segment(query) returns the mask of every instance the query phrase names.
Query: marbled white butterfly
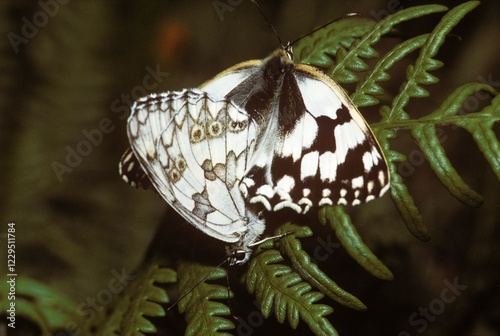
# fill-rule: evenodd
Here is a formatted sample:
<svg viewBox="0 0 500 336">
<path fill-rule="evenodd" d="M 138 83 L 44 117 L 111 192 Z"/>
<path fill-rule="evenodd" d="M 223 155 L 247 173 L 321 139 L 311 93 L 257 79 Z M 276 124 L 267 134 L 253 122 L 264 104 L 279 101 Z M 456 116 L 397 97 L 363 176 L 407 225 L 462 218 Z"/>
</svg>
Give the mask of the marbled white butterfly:
<svg viewBox="0 0 500 336">
<path fill-rule="evenodd" d="M 233 243 L 230 258 L 231 264 L 241 264 L 248 260 L 252 246 L 263 232 L 265 225 L 254 206 L 260 205 L 264 210 L 275 211 L 288 207 L 299 213 L 305 213 L 315 206 L 342 204 L 357 205 L 383 195 L 389 189 L 389 174 L 383 154 L 368 125 L 342 88 L 329 77 L 313 66 L 292 63 L 292 49 L 289 45 L 278 50 L 265 59 L 244 62 L 231 67 L 197 89 L 151 95 L 137 101 L 128 120 L 128 134 L 132 150 L 125 153 L 120 166 L 121 175 L 129 183 L 146 187 L 150 182 L 162 197 L 189 222 L 207 234 L 228 243 Z M 231 257 L 235 251 L 243 253 L 244 258 Z"/>
<path fill-rule="evenodd" d="M 278 50 L 265 59 L 244 62 L 230 68 L 202 86 L 203 90 L 217 99 L 227 99 L 243 110 L 257 123 L 260 130 L 252 167 L 242 180 L 241 191 L 248 202 L 262 204 L 267 211 L 276 211 L 286 207 L 291 208 L 299 213 L 306 213 L 312 206 L 334 205 L 338 204 L 357 205 L 383 195 L 389 189 L 389 174 L 384 156 L 368 125 L 343 89 L 327 75 L 312 66 L 292 63 L 291 45 Z"/>
<path fill-rule="evenodd" d="M 258 131 L 257 125 L 244 110 L 238 108 L 226 99 L 216 100 L 205 92 L 195 89 L 155 94 L 139 99 L 132 107 L 132 113 L 128 120 L 128 135 L 132 150 L 125 153 L 120 164 L 120 172 L 125 180 L 134 186 L 148 187 L 148 179 L 160 195 L 181 215 L 190 223 L 207 234 L 223 241 L 235 244 L 229 252 L 231 264 L 243 263 L 249 258 L 251 244 L 257 240 L 264 230 L 264 221 L 246 205 L 239 188 L 242 178 L 249 168 L 249 162 L 254 149 Z M 235 252 L 242 252 L 244 258 L 240 260 Z"/>
</svg>

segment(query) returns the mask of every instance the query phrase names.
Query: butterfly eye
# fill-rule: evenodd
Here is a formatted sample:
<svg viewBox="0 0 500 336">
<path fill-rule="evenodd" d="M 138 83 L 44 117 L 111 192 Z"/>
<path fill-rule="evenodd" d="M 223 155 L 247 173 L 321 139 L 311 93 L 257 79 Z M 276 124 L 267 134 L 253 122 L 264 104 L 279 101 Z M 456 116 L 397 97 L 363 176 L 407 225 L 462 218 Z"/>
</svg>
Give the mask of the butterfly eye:
<svg viewBox="0 0 500 336">
<path fill-rule="evenodd" d="M 204 128 L 200 125 L 197 124 L 193 126 L 190 133 L 190 139 L 192 143 L 196 143 L 202 141 L 205 137 L 205 133 Z"/>
<path fill-rule="evenodd" d="M 236 250 L 231 253 L 230 260 L 230 265 L 238 265 L 243 263 L 247 258 L 247 252 L 243 250 Z"/>
</svg>

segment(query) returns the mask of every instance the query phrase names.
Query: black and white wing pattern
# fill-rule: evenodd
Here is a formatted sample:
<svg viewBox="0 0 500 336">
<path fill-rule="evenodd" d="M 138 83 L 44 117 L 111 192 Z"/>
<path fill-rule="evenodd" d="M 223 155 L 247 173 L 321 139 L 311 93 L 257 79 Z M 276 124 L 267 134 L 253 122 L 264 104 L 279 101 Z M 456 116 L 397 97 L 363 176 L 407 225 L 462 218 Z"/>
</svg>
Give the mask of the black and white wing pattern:
<svg viewBox="0 0 500 336">
<path fill-rule="evenodd" d="M 120 173 L 129 184 L 146 188 L 152 187 L 180 214 L 190 223 L 207 234 L 222 241 L 233 244 L 232 251 L 244 252 L 244 260 L 231 257 L 231 263 L 240 264 L 248 260 L 252 246 L 263 232 L 266 225 L 257 213 L 255 204 L 270 212 L 289 207 L 299 213 L 307 213 L 312 207 L 338 204 L 357 205 L 381 196 L 389 189 L 390 178 L 386 162 L 380 147 L 368 125 L 342 88 L 325 74 L 311 66 L 293 63 L 290 48 L 282 48 L 263 60 L 248 61 L 231 67 L 197 89 L 155 94 L 142 98 L 135 103 L 128 121 L 128 134 L 132 149 L 125 153 L 120 164 Z"/>
<path fill-rule="evenodd" d="M 124 178 L 129 179 L 134 176 L 144 183 L 144 177 L 134 169 L 135 159 L 155 189 L 172 207 L 190 223 L 205 233 L 220 240 L 233 244 L 235 250 L 240 250 L 245 253 L 245 260 L 233 260 L 232 263 L 243 263 L 249 258 L 250 246 L 265 229 L 264 223 L 257 214 L 248 210 L 239 188 L 255 148 L 258 126 L 243 109 L 238 108 L 227 99 L 215 99 L 205 92 L 193 89 L 150 95 L 140 99 L 133 105 L 127 128 L 132 152 L 124 154 L 121 164 Z"/>
<path fill-rule="evenodd" d="M 141 167 L 139 162 L 135 156 L 131 148 L 128 148 L 122 156 L 119 165 L 119 174 L 125 182 L 131 185 L 132 187 L 146 189 L 144 190 L 152 189 L 152 185 L 147 175 Z"/>
<path fill-rule="evenodd" d="M 311 207 L 336 204 L 357 205 L 383 195 L 389 189 L 389 172 L 381 149 L 368 125 L 342 88 L 329 77 L 316 68 L 303 64 L 293 64 L 290 49 L 284 48 L 275 52 L 265 59 L 245 62 L 228 69 L 200 87 L 217 99 L 227 99 L 247 113 L 260 129 L 252 161 L 240 187 L 247 202 L 260 204 L 270 212 L 290 207 L 299 213 L 306 213 Z"/>
</svg>

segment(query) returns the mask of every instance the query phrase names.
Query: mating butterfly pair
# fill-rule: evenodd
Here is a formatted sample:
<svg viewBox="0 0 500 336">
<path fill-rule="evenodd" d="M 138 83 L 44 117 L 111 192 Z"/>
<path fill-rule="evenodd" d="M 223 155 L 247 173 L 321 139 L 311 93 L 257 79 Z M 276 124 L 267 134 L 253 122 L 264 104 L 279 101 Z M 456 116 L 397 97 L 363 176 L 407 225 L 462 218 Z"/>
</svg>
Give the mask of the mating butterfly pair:
<svg viewBox="0 0 500 336">
<path fill-rule="evenodd" d="M 128 120 L 128 136 L 132 147 L 124 155 L 120 164 L 120 172 L 124 180 L 135 186 L 152 187 L 187 221 L 209 235 L 232 245 L 231 253 L 240 252 L 245 256 L 241 260 L 231 254 L 231 264 L 242 264 L 248 260 L 253 245 L 265 229 L 265 223 L 255 209 L 259 206 L 270 212 L 289 207 L 299 213 L 305 213 L 315 206 L 343 204 L 355 205 L 367 202 L 384 194 L 389 189 L 389 175 L 386 162 L 379 146 L 368 125 L 342 88 L 329 77 L 312 66 L 293 63 L 290 45 L 278 50 L 265 59 L 244 62 L 231 67 L 197 89 L 189 89 L 152 95 L 139 99 L 132 107 L 132 112 Z"/>
</svg>

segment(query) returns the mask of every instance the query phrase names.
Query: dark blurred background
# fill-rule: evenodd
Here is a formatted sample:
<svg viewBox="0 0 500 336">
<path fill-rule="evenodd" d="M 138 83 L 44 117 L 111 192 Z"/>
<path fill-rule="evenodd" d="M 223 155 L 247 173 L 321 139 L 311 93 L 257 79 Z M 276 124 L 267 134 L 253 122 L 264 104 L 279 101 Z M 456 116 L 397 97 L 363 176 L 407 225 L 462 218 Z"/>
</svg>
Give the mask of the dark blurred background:
<svg viewBox="0 0 500 336">
<path fill-rule="evenodd" d="M 8 222 L 16 222 L 18 274 L 37 279 L 82 302 L 106 286 L 114 269 L 132 272 L 142 259 L 167 209 L 166 205 L 155 193 L 133 189 L 121 181 L 117 167 L 120 157 L 129 144 L 124 130 L 130 101 L 146 93 L 195 87 L 230 66 L 245 60 L 264 57 L 278 47 L 275 36 L 254 6 L 245 1 L 94 1 L 45 0 L 39 1 L 2 0 L 0 4 L 0 128 L 0 198 L 0 222 L 2 235 Z M 455 199 L 443 188 L 419 153 L 418 147 L 403 129 L 393 146 L 410 157 L 402 173 L 427 224 L 432 240 L 424 244 L 411 236 L 388 197 L 351 210 L 352 219 L 364 240 L 395 275 L 394 282 L 385 282 L 368 275 L 340 248 L 322 265 L 341 286 L 361 299 L 368 307 L 367 312 L 357 312 L 333 303 L 332 323 L 342 335 L 500 335 L 499 183 L 467 132 L 446 126 L 443 131 L 444 146 L 451 161 L 467 183 L 486 199 L 480 208 L 469 208 Z M 500 2 L 484 1 L 455 28 L 437 57 L 446 65 L 434 74 L 441 78 L 440 84 L 428 87 L 432 97 L 411 103 L 409 109 L 419 115 L 427 114 L 458 86 L 467 82 L 485 80 L 498 90 L 500 86 L 499 56 Z M 292 40 L 345 13 L 356 12 L 377 20 L 392 11 L 431 2 L 417 1 L 360 1 L 294 0 L 272 1 L 260 0 L 260 5 L 284 41 Z M 409 37 L 430 32 L 442 15 L 432 15 L 398 26 L 399 34 Z M 404 76 L 403 68 L 390 73 L 393 79 L 383 87 L 394 96 Z M 452 302 L 445 293 L 448 282 L 461 284 Z M 272 328 L 266 324 L 254 330 L 254 335 L 262 335 Z M 452 7 L 464 1 L 435 1 Z M 317 235 L 329 236 L 328 230 L 318 229 Z M 184 224 L 189 235 L 196 231 Z M 429 318 L 420 311 L 429 308 Z"/>
</svg>

